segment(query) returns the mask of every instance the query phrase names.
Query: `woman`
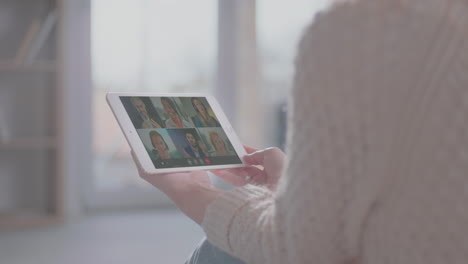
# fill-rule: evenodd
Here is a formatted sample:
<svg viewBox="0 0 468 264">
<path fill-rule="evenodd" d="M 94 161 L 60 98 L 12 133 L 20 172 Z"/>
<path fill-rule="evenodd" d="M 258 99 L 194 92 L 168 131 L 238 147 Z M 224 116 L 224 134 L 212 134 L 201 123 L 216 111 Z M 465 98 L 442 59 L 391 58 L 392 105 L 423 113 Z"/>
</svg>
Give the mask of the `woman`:
<svg viewBox="0 0 468 264">
<path fill-rule="evenodd" d="M 149 134 L 153 148 L 153 154 L 155 154 L 155 159 L 168 159 L 181 158 L 179 157 L 181 156 L 176 153 L 171 153 L 167 144 L 162 136 L 156 131 L 150 131 Z"/>
<path fill-rule="evenodd" d="M 218 133 L 214 131 L 210 131 L 209 134 L 210 141 L 215 150 L 214 156 L 229 156 L 234 154 L 232 152 L 227 150 L 226 145 L 222 138 L 220 137 Z"/>
<path fill-rule="evenodd" d="M 206 107 L 199 98 L 194 97 L 190 99 L 193 107 L 197 113 L 198 114 L 192 117 L 194 123 L 196 127 L 219 127 L 221 126 L 217 120 L 209 114 L 207 109 Z"/>
<path fill-rule="evenodd" d="M 190 128 L 194 126 L 187 121 L 183 119 L 177 111 L 175 105 L 170 98 L 166 97 L 161 97 L 161 104 L 162 104 L 165 111 L 169 117 L 170 118 L 165 121 L 166 128 Z"/>
<path fill-rule="evenodd" d="M 230 191 L 218 190 L 211 186 L 206 172 L 175 173 L 152 176 L 140 171 L 142 177 L 167 194 L 182 211 L 202 226 L 212 244 L 248 263 L 409 263 L 416 264 L 465 263 L 468 258 L 468 121 L 468 52 L 468 2 L 464 0 L 441 1 L 417 0 L 360 0 L 336 4 L 326 12 L 317 16 L 313 24 L 307 29 L 299 47 L 297 61 L 288 139 L 288 164 L 282 162 L 281 153 L 275 149 L 253 152 L 245 158 L 246 163 L 262 165 L 264 169 L 252 167 L 214 172 L 234 183 L 242 185 L 245 181 L 268 186 L 244 185 Z"/>
</svg>

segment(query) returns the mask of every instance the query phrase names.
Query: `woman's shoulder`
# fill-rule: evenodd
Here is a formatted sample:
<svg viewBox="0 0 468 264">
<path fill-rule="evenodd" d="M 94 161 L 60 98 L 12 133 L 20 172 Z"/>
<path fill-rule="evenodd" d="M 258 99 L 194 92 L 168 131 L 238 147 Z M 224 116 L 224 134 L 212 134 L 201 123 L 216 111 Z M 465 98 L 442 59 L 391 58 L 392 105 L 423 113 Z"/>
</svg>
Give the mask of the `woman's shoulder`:
<svg viewBox="0 0 468 264">
<path fill-rule="evenodd" d="M 169 118 L 170 119 L 165 120 L 165 124 L 166 128 L 175 128 L 176 126 L 174 122 Z"/>
<path fill-rule="evenodd" d="M 214 121 L 215 126 L 220 127 L 221 127 L 220 123 L 219 122 L 215 117 L 211 116 L 210 116 L 213 123 Z"/>
<path fill-rule="evenodd" d="M 199 116 L 197 115 L 192 116 L 191 118 L 193 122 L 196 127 L 203 127 L 203 125 L 201 121 Z"/>
<path fill-rule="evenodd" d="M 194 127 L 194 125 L 188 121 L 184 119 L 182 119 L 182 121 L 184 125 L 184 127 L 190 128 Z"/>
<path fill-rule="evenodd" d="M 160 158 L 159 153 L 154 149 L 147 149 L 147 152 L 152 160 L 156 160 Z"/>
<path fill-rule="evenodd" d="M 171 151 L 170 154 L 171 158 L 182 158 L 182 156 L 178 153 L 180 152 L 175 151 Z"/>
<path fill-rule="evenodd" d="M 197 115 L 199 114 L 196 114 L 192 116 L 192 120 L 197 121 L 199 122 L 200 120 L 199 116 Z"/>
</svg>

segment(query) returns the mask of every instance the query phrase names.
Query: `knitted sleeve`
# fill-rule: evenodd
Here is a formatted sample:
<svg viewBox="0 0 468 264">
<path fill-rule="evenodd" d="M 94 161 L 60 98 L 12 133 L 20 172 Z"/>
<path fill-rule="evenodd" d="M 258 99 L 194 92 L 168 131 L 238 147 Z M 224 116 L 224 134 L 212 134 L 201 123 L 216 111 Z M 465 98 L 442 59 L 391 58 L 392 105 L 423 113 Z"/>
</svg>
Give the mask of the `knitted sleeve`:
<svg viewBox="0 0 468 264">
<path fill-rule="evenodd" d="M 255 263 L 338 263 L 342 258 L 342 216 L 346 201 L 345 185 L 350 181 L 348 167 L 352 162 L 349 158 L 354 154 L 345 149 L 353 149 L 343 144 L 348 136 L 353 136 L 358 133 L 355 125 L 342 130 L 347 125 L 344 116 L 334 115 L 344 102 L 337 101 L 333 90 L 318 95 L 327 83 L 317 83 L 313 76 L 326 73 L 314 68 L 311 62 L 321 58 L 309 51 L 311 45 L 325 45 L 311 38 L 308 31 L 302 42 L 297 59 L 297 69 L 290 113 L 290 130 L 288 136 L 288 166 L 278 185 L 278 190 L 274 193 L 262 187 L 252 186 L 241 187 L 222 195 L 209 205 L 204 217 L 203 226 L 209 240 L 215 245 L 250 264 Z M 316 22 L 311 31 L 320 31 L 322 26 Z M 321 71 L 314 74 L 309 74 L 313 71 Z M 323 122 L 326 117 L 328 122 Z"/>
<path fill-rule="evenodd" d="M 316 17 L 313 24 L 307 29 L 299 47 L 289 120 L 288 147 L 288 165 L 279 183 L 277 191 L 273 193 L 261 187 L 248 186 L 235 189 L 218 197 L 206 210 L 203 227 L 212 243 L 248 263 L 346 263 L 355 256 L 361 256 L 366 263 L 465 263 L 467 258 L 467 202 L 468 140 L 466 116 L 468 104 L 467 84 L 468 8 L 465 0 L 451 1 L 383 1 L 362 0 L 343 3 Z"/>
</svg>

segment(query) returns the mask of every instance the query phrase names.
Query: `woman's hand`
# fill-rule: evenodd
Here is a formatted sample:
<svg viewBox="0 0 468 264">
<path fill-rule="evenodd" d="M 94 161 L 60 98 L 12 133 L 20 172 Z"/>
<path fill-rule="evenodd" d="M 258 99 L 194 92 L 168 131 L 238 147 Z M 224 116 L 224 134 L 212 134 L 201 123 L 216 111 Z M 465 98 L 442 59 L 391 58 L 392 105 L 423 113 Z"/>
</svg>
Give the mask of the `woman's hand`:
<svg viewBox="0 0 468 264">
<path fill-rule="evenodd" d="M 281 176 L 286 165 L 286 155 L 278 148 L 268 148 L 263 150 L 259 150 L 248 146 L 244 146 L 248 154 L 244 157 L 244 161 L 251 166 L 240 168 L 216 170 L 211 171 L 216 175 L 236 186 L 240 186 L 249 183 L 259 185 L 264 185 L 271 190 L 275 190 L 278 181 Z"/>
<path fill-rule="evenodd" d="M 183 172 L 156 174 L 146 173 L 132 151 L 132 156 L 137 167 L 140 176 L 145 180 L 166 194 L 177 206 L 182 211 L 196 222 L 200 224 L 202 223 L 206 207 L 219 195 L 224 191 L 216 189 L 212 186 L 207 171 L 201 171 Z M 244 185 L 248 183 L 261 185 L 265 185 L 272 190 L 274 190 L 285 165 L 285 154 L 277 148 L 268 148 L 264 150 L 259 150 L 245 146 L 248 155 L 244 157 L 245 162 L 251 166 L 240 168 L 217 170 L 212 172 L 233 185 L 240 186 Z"/>
<path fill-rule="evenodd" d="M 141 165 L 132 151 L 132 156 L 137 167 L 140 176 L 145 180 L 166 194 L 176 205 L 180 210 L 199 224 L 201 224 L 204 216 L 205 210 L 208 204 L 216 198 L 222 191 L 212 187 L 209 177 L 206 171 L 181 172 L 156 174 L 147 173 L 143 170 Z"/>
</svg>

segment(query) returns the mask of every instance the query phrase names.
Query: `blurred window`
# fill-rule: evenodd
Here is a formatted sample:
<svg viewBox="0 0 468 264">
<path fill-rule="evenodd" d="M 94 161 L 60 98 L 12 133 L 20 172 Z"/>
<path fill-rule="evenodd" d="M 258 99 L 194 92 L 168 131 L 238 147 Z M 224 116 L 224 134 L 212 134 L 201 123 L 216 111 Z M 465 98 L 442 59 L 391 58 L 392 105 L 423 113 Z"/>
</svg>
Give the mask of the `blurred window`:
<svg viewBox="0 0 468 264">
<path fill-rule="evenodd" d="M 267 144 L 278 146 L 283 146 L 285 137 L 286 123 L 284 110 L 289 91 L 291 89 L 294 72 L 294 61 L 297 51 L 297 47 L 303 32 L 307 26 L 311 23 L 315 14 L 327 4 L 331 0 L 296 0 L 292 1 L 276 0 L 257 0 L 257 15 L 256 13 L 258 48 L 261 79 L 260 88 L 264 103 L 265 109 L 263 109 L 264 115 Z"/>
<path fill-rule="evenodd" d="M 130 150 L 105 100 L 105 92 L 211 92 L 216 53 L 217 0 L 194 1 L 182 0 L 92 0 L 91 19 L 93 79 L 94 86 L 93 95 L 93 131 L 94 174 L 91 197 L 106 195 L 105 199 L 112 201 L 113 195 L 120 195 L 124 192 L 134 193 L 133 197 L 140 195 L 148 185 L 139 178 L 129 154 Z M 147 198 L 132 198 L 130 193 L 126 200 Z"/>
<path fill-rule="evenodd" d="M 214 92 L 213 82 L 216 77 L 217 35 L 218 23 L 228 23 L 229 17 L 218 16 L 218 0 L 191 1 L 185 0 L 92 0 L 92 39 L 94 130 L 94 177 L 91 184 L 93 190 L 88 198 L 88 205 L 92 206 L 97 203 L 122 203 L 123 198 L 130 205 L 151 203 L 153 198 L 148 198 L 148 194 L 157 193 L 139 178 L 129 154 L 130 150 L 104 98 L 106 92 Z M 304 29 L 312 20 L 315 13 L 324 6 L 327 0 L 310 1 L 306 0 L 285 1 L 281 0 L 256 0 L 256 22 L 257 48 L 260 68 L 259 87 L 263 101 L 259 106 L 264 118 L 266 144 L 279 146 L 284 139 L 285 127 L 285 118 L 281 119 L 279 111 L 285 100 L 292 84 L 295 58 L 299 39 Z M 233 43 L 242 43 L 242 39 Z"/>
</svg>

